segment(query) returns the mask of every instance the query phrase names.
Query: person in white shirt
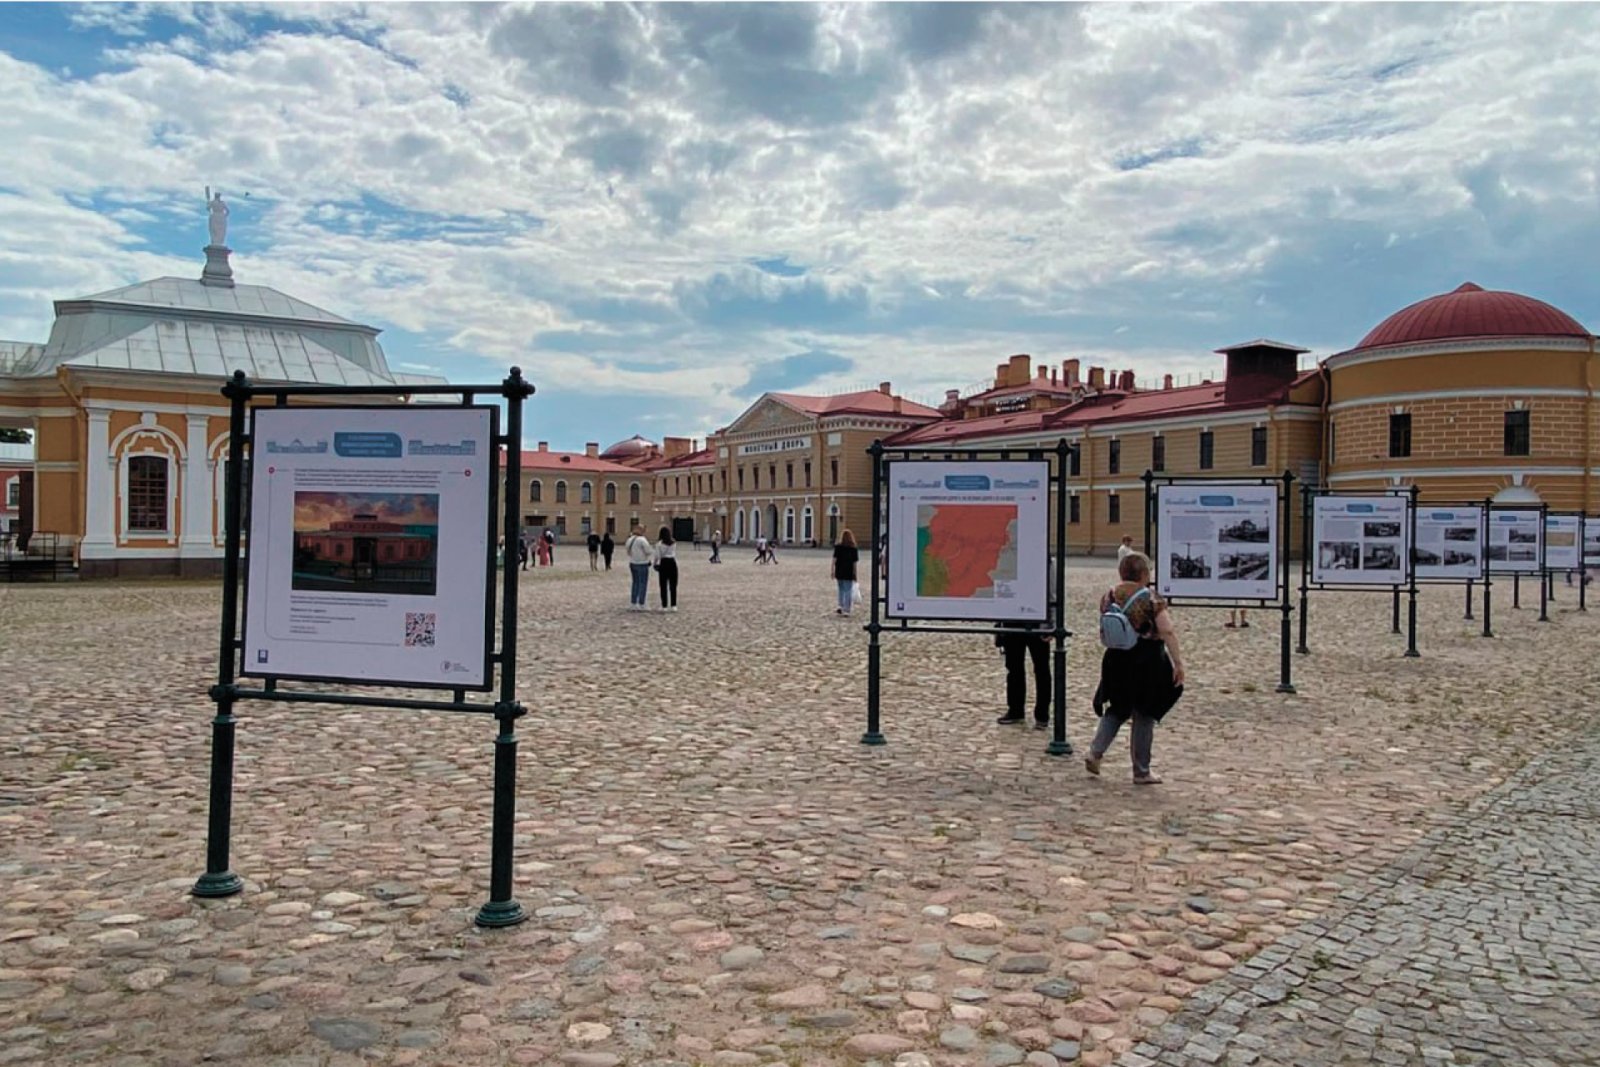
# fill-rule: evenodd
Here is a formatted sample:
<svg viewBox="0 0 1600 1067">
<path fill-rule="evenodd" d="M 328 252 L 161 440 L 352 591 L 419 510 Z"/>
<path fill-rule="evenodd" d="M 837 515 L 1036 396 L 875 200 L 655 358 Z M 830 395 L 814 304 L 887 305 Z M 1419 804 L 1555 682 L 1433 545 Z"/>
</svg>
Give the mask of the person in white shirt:
<svg viewBox="0 0 1600 1067">
<path fill-rule="evenodd" d="M 654 550 L 654 561 L 658 576 L 658 583 L 662 611 L 677 612 L 678 565 L 675 556 L 675 542 L 669 527 L 663 525 L 658 532 L 658 540 Z"/>
<path fill-rule="evenodd" d="M 767 548 L 767 539 L 763 536 L 756 538 L 755 542 L 756 554 L 753 560 L 756 563 L 762 563 L 766 562 Z"/>
<path fill-rule="evenodd" d="M 1123 536 L 1117 551 L 1117 560 L 1119 568 L 1123 559 L 1134 552 L 1133 539 L 1131 536 Z"/>
<path fill-rule="evenodd" d="M 631 579 L 630 610 L 641 611 L 646 609 L 650 568 L 654 553 L 641 525 L 635 525 L 624 547 L 629 561 Z"/>
</svg>

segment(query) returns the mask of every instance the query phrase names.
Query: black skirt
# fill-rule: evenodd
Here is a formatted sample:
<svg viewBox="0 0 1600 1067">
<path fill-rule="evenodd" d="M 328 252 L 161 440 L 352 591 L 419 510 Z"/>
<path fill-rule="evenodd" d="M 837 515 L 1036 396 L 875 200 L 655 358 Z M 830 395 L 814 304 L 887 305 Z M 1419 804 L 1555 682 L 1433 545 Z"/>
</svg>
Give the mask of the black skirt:
<svg viewBox="0 0 1600 1067">
<path fill-rule="evenodd" d="M 1124 719 L 1136 711 L 1157 721 L 1162 719 L 1182 695 L 1183 686 L 1173 684 L 1173 668 L 1163 643 L 1158 640 L 1140 639 L 1134 648 L 1126 650 L 1106 649 L 1102 657 L 1100 694 L 1105 704 L 1105 712 Z"/>
</svg>

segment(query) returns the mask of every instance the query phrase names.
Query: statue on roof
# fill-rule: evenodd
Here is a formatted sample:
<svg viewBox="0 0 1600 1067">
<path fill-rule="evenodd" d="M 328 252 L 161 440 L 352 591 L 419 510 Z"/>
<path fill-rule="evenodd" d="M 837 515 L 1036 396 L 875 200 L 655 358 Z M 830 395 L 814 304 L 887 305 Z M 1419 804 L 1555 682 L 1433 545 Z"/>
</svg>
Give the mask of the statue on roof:
<svg viewBox="0 0 1600 1067">
<path fill-rule="evenodd" d="M 223 200 L 220 191 L 213 195 L 207 185 L 208 207 L 209 217 L 208 221 L 210 245 L 222 248 L 225 244 L 227 221 L 229 209 Z"/>
</svg>

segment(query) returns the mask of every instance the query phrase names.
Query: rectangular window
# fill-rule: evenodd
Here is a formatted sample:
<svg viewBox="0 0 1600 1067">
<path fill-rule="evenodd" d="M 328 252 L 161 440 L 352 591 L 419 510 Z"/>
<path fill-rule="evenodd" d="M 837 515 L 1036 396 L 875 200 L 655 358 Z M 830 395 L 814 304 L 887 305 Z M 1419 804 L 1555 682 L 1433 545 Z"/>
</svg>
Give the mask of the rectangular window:
<svg viewBox="0 0 1600 1067">
<path fill-rule="evenodd" d="M 786 488 L 794 488 L 794 467 L 792 463 L 786 463 Z"/>
<path fill-rule="evenodd" d="M 831 477 L 831 485 L 836 486 L 839 484 L 839 462 L 837 458 L 830 459 Z"/>
<path fill-rule="evenodd" d="M 1388 453 L 1391 458 L 1405 458 L 1411 456 L 1411 414 L 1391 414 L 1389 421 L 1389 449 Z"/>
<path fill-rule="evenodd" d="M 755 465 L 751 467 L 752 475 L 753 489 L 759 490 L 760 486 L 759 473 L 760 469 L 758 465 Z"/>
<path fill-rule="evenodd" d="M 1081 520 L 1081 498 L 1075 494 L 1069 497 L 1069 522 L 1072 524 L 1078 524 Z"/>
<path fill-rule="evenodd" d="M 1526 410 L 1505 412 L 1504 420 L 1504 454 L 1508 456 L 1527 456 L 1531 454 L 1531 439 L 1530 412 Z"/>
<path fill-rule="evenodd" d="M 129 531 L 164 532 L 168 530 L 168 461 L 165 457 L 137 456 L 128 461 L 128 498 L 127 505 L 128 527 Z"/>
<path fill-rule="evenodd" d="M 8 485 L 7 494 L 7 507 L 13 509 L 20 508 L 20 478 Z"/>
<path fill-rule="evenodd" d="M 1263 426 L 1252 427 L 1251 438 L 1251 465 L 1256 467 L 1267 466 L 1267 428 Z"/>
<path fill-rule="evenodd" d="M 1199 466 L 1201 470 L 1209 470 L 1214 468 L 1214 434 L 1208 430 L 1200 433 L 1199 452 Z"/>
<path fill-rule="evenodd" d="M 592 532 L 592 521 L 590 517 L 585 516 L 580 520 L 581 534 L 586 537 Z"/>
<path fill-rule="evenodd" d="M 605 532 L 610 534 L 615 535 L 616 531 L 615 527 L 616 523 L 614 516 L 608 516 L 605 521 Z"/>
<path fill-rule="evenodd" d="M 1108 474 L 1120 474 L 1121 442 L 1117 439 L 1112 439 L 1108 445 Z"/>
<path fill-rule="evenodd" d="M 1074 477 L 1080 476 L 1081 472 L 1081 445 L 1075 445 L 1070 449 L 1069 470 L 1069 476 Z"/>
<path fill-rule="evenodd" d="M 1152 438 L 1152 447 L 1151 470 L 1155 472 L 1161 472 L 1165 470 L 1165 441 L 1163 436 L 1157 435 Z"/>
<path fill-rule="evenodd" d="M 743 491 L 745 487 L 745 469 L 741 466 L 738 470 L 738 487 L 740 491 Z"/>
<path fill-rule="evenodd" d="M 803 466 L 804 485 L 808 488 L 812 486 L 812 465 L 810 461 L 806 461 Z"/>
<path fill-rule="evenodd" d="M 1108 497 L 1108 521 L 1113 524 L 1120 523 L 1120 496 L 1113 494 Z"/>
<path fill-rule="evenodd" d="M 592 483 L 585 482 L 580 484 L 580 502 L 584 504 L 588 504 L 592 503 Z"/>
<path fill-rule="evenodd" d="M 728 486 L 727 473 L 726 469 L 719 472 L 721 477 L 721 486 L 722 492 L 726 493 Z M 741 488 L 742 486 L 742 480 L 741 482 Z"/>
<path fill-rule="evenodd" d="M 556 520 L 555 531 L 560 536 L 565 536 L 567 533 L 567 521 L 565 516 L 558 516 Z"/>
<path fill-rule="evenodd" d="M 769 489 L 777 489 L 777 469 L 776 464 L 769 464 Z"/>
</svg>

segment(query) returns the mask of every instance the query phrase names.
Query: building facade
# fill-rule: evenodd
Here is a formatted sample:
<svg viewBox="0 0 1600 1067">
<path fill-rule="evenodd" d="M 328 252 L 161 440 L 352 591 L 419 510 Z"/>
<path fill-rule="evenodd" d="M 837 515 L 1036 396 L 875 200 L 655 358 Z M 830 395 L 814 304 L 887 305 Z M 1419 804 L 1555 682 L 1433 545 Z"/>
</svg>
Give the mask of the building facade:
<svg viewBox="0 0 1600 1067">
<path fill-rule="evenodd" d="M 521 467 L 523 526 L 538 532 L 551 529 L 559 540 L 586 540 L 589 533 L 611 533 L 615 539 L 625 539 L 633 526 L 643 523 L 654 536 L 655 509 L 650 490 L 651 476 L 638 468 L 603 457 L 597 443 L 589 443 L 583 453 L 554 451 L 542 440 L 534 450 L 523 450 Z M 624 449 L 621 455 L 641 455 L 648 459 L 658 458 L 659 450 Z M 608 455 L 630 443 L 625 442 L 608 451 Z"/>
</svg>

